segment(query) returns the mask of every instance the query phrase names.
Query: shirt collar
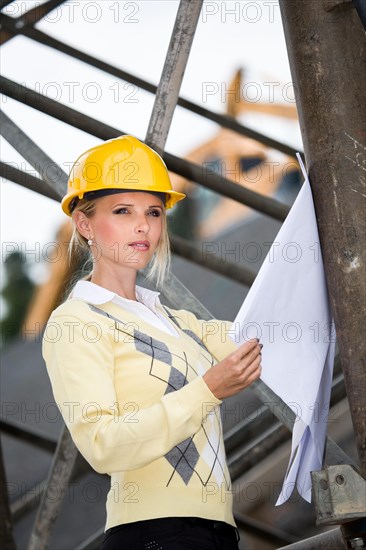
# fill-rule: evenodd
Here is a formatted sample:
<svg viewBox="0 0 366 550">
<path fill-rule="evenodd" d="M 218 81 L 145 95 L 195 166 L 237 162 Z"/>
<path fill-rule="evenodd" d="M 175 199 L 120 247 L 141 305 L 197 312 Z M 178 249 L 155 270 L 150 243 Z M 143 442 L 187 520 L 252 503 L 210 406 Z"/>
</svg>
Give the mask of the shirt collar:
<svg viewBox="0 0 366 550">
<path fill-rule="evenodd" d="M 82 299 L 94 305 L 98 305 L 109 302 L 117 298 L 117 299 L 125 301 L 130 303 L 134 303 L 134 301 L 120 296 L 114 292 L 89 281 L 81 280 L 76 283 L 76 284 L 71 293 L 70 298 Z M 146 306 L 155 308 L 160 293 L 136 285 L 136 295 L 138 302 L 143 302 Z"/>
</svg>

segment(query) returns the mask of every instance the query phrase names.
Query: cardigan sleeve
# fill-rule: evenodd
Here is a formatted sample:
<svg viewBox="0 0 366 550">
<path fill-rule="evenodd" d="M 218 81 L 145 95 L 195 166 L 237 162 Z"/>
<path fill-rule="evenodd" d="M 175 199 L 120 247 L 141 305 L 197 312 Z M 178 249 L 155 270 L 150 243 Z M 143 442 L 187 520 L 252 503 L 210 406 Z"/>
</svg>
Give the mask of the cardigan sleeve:
<svg viewBox="0 0 366 550">
<path fill-rule="evenodd" d="M 182 321 L 188 325 L 190 329 L 205 345 L 211 354 L 219 361 L 224 359 L 238 348 L 238 344 L 236 344 L 232 338 L 234 336 L 234 332 L 232 328 L 233 323 L 231 321 L 212 319 L 207 321 L 197 318 L 193 313 L 186 310 L 175 310 L 169 309 L 170 313 L 177 318 L 178 322 Z"/>
<path fill-rule="evenodd" d="M 121 416 L 117 411 L 117 399 L 115 391 L 113 375 L 114 358 L 113 349 L 113 338 L 101 333 L 101 325 L 74 316 L 54 313 L 50 317 L 43 338 L 42 349 L 56 402 L 60 409 L 64 420 L 78 449 L 95 470 L 101 473 L 109 473 L 141 468 L 169 452 L 172 448 L 197 432 L 205 418 L 221 401 L 214 396 L 200 376 L 179 390 L 165 395 L 155 404 L 145 409 L 141 409 L 135 412 L 133 422 L 129 421 L 130 413 Z"/>
</svg>

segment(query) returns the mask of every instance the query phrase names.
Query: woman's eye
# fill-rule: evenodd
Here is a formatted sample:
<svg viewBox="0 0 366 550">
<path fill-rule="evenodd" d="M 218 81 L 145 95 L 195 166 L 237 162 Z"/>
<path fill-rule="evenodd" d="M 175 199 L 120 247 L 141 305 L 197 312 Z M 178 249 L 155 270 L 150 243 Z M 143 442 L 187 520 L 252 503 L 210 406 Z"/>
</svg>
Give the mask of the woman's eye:
<svg viewBox="0 0 366 550">
<path fill-rule="evenodd" d="M 124 214 L 128 213 L 128 212 L 127 208 L 121 208 L 123 207 L 119 208 L 112 212 L 115 214 Z"/>
<path fill-rule="evenodd" d="M 161 213 L 160 210 L 156 209 L 149 211 L 149 215 L 157 217 L 160 217 Z"/>
</svg>

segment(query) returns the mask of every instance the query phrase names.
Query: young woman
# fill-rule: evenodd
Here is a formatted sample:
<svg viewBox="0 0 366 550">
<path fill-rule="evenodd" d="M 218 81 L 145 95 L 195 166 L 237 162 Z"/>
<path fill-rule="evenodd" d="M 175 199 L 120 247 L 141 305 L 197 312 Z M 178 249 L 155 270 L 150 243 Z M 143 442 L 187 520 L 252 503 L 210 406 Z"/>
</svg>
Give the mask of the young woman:
<svg viewBox="0 0 366 550">
<path fill-rule="evenodd" d="M 238 348 L 226 334 L 232 323 L 223 321 L 201 321 L 188 311 L 168 309 L 161 304 L 158 293 L 135 285 L 138 271 L 148 266 L 161 285 L 169 265 L 169 245 L 165 211 L 185 196 L 172 190 L 167 169 L 161 158 L 150 148 L 132 136 L 123 136 L 88 150 L 74 164 L 62 208 L 72 219 L 74 230 L 71 247 L 77 254 L 77 247 L 88 248 L 93 260 L 92 270 L 87 280 L 79 280 L 69 298 L 52 313 L 44 333 L 43 351 L 55 398 L 78 449 L 95 470 L 111 475 L 111 487 L 107 500 L 107 522 L 103 550 L 122 549 L 152 550 L 237 549 L 237 533 L 232 513 L 232 498 L 230 480 L 226 463 L 219 407 L 224 398 L 234 395 L 248 386 L 260 376 L 260 343 L 253 339 Z"/>
</svg>

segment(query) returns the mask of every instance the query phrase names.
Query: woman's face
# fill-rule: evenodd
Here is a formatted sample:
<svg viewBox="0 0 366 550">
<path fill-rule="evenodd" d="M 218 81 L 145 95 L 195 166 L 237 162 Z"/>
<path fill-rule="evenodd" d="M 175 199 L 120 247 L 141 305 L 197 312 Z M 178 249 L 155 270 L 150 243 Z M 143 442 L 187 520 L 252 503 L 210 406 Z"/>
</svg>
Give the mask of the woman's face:
<svg viewBox="0 0 366 550">
<path fill-rule="evenodd" d="M 83 229 L 82 234 L 87 238 L 92 237 L 93 241 L 92 249 L 95 260 L 109 264 L 117 264 L 137 270 L 144 268 L 152 258 L 160 239 L 163 225 L 163 206 L 159 198 L 151 194 L 142 192 L 124 192 L 103 197 L 97 200 L 93 216 L 88 218 L 83 214 L 79 221 L 79 229 Z"/>
</svg>

